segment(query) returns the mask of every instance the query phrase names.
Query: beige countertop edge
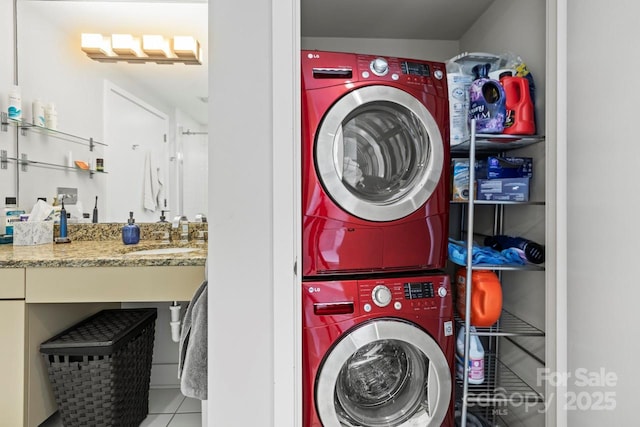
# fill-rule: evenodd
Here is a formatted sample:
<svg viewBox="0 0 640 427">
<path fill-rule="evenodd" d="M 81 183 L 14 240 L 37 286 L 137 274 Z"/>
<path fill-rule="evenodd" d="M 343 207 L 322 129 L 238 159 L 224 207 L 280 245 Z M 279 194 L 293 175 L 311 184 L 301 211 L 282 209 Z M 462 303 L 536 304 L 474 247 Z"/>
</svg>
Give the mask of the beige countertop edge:
<svg viewBox="0 0 640 427">
<path fill-rule="evenodd" d="M 207 258 L 207 247 L 200 245 L 169 245 L 160 243 L 156 241 L 142 241 L 136 245 L 125 245 L 117 241 L 78 241 L 67 244 L 50 244 L 26 246 L 0 245 L 0 268 L 72 267 L 130 267 L 153 266 L 204 266 Z M 185 253 L 126 256 L 128 252 L 150 249 L 167 248 L 167 247 L 185 246 L 194 247 L 196 251 Z"/>
<path fill-rule="evenodd" d="M 97 260 L 93 259 L 87 260 L 58 260 L 54 261 L 50 260 L 34 260 L 0 261 L 0 268 L 41 268 L 64 267 L 131 267 L 154 266 L 204 266 L 206 258 L 176 259 L 142 259 L 141 257 L 137 259 L 103 259 Z"/>
</svg>

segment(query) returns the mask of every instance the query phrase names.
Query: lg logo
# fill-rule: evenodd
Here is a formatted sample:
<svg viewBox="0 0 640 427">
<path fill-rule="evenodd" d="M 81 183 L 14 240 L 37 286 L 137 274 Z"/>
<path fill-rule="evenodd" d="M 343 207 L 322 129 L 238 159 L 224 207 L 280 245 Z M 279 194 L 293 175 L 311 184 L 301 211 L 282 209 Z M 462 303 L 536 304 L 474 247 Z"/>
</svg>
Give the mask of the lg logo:
<svg viewBox="0 0 640 427">
<path fill-rule="evenodd" d="M 320 54 L 308 53 L 307 57 L 309 58 L 307 59 L 318 59 L 320 58 Z"/>
<path fill-rule="evenodd" d="M 320 292 L 320 288 L 318 287 L 309 287 L 308 290 L 309 293 L 318 293 Z"/>
</svg>

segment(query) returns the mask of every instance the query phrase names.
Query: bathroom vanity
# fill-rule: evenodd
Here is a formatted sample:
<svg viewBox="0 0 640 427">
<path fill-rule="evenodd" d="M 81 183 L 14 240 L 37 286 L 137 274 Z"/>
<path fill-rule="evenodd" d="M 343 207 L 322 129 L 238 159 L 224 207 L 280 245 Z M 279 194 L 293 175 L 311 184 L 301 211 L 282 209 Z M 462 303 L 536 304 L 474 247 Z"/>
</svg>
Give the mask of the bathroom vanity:
<svg viewBox="0 0 640 427">
<path fill-rule="evenodd" d="M 126 246 L 116 240 L 101 241 L 73 241 L 69 244 L 52 244 L 29 246 L 0 245 L 0 336 L 2 340 L 0 354 L 0 377 L 3 383 L 0 389 L 0 425 L 36 427 L 57 410 L 47 375 L 46 365 L 39 351 L 40 343 L 82 319 L 102 309 L 117 308 L 124 302 L 189 301 L 203 280 L 207 251 L 206 244 L 190 243 L 188 252 L 172 250 L 177 246 L 154 241 Z"/>
</svg>

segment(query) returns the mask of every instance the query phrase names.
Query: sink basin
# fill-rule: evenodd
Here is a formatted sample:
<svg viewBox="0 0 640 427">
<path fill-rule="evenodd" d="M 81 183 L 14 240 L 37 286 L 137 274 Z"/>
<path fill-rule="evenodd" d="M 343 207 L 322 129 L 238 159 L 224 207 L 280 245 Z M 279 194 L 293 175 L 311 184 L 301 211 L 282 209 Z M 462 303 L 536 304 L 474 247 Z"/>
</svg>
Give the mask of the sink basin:
<svg viewBox="0 0 640 427">
<path fill-rule="evenodd" d="M 124 254 L 128 256 L 143 255 L 163 255 L 178 254 L 191 252 L 198 250 L 195 248 L 184 248 L 179 247 L 175 248 L 162 248 L 142 250 L 135 251 Z"/>
</svg>

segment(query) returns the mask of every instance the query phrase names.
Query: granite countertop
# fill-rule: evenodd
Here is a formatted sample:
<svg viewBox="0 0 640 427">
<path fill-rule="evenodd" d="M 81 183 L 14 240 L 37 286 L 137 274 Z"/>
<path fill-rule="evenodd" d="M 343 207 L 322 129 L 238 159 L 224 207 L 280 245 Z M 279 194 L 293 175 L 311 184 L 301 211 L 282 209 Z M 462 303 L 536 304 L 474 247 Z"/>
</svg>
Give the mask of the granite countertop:
<svg viewBox="0 0 640 427">
<path fill-rule="evenodd" d="M 122 267 L 153 266 L 195 266 L 204 265 L 207 257 L 207 245 L 195 243 L 187 244 L 178 244 L 174 243 L 164 244 L 158 241 L 142 241 L 135 245 L 125 245 L 121 242 L 112 240 L 104 241 L 75 241 L 65 244 L 46 244 L 31 246 L 0 245 L 0 268 L 49 267 Z M 194 248 L 194 252 L 148 255 L 127 255 L 128 253 L 140 250 L 175 247 L 179 246 Z"/>
<path fill-rule="evenodd" d="M 207 257 L 207 244 L 191 242 L 187 244 L 173 243 L 162 243 L 158 241 L 141 241 L 135 245 L 124 245 L 121 241 L 111 240 L 103 241 L 74 241 L 64 244 L 58 244 L 54 243 L 30 246 L 14 246 L 10 244 L 0 245 L 0 268 L 51 267 L 128 267 L 151 266 L 197 266 L 204 265 Z M 194 248 L 194 251 L 183 253 L 160 254 L 150 255 L 127 255 L 127 253 L 142 250 L 174 247 L 187 247 Z"/>
</svg>

